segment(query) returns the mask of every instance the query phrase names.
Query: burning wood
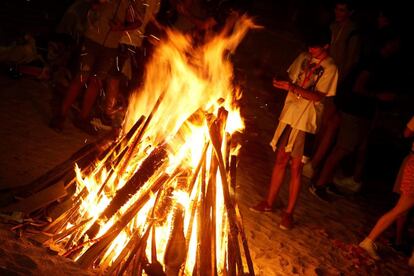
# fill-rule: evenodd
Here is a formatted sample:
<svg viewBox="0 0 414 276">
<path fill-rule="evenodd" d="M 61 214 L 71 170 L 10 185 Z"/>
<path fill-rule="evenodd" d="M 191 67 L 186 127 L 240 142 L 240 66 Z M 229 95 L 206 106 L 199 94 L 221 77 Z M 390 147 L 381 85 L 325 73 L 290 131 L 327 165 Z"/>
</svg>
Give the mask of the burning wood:
<svg viewBox="0 0 414 276">
<path fill-rule="evenodd" d="M 242 16 L 237 21 L 233 18 L 220 34 L 201 45 L 193 43 L 190 37 L 168 30 L 166 40 L 160 43 L 146 72 L 145 84 L 140 92 L 131 99 L 122 135 L 104 150 L 99 152 L 97 161 L 76 169 L 76 178 L 64 183 L 67 188 L 76 183 L 76 191 L 70 208 L 43 229 L 53 235 L 46 244 L 59 250 L 60 254 L 73 259 L 85 268 L 96 268 L 103 274 L 114 275 L 130 274 L 141 275 L 144 270 L 147 275 L 241 275 L 247 272 L 254 276 L 253 265 L 250 256 L 235 195 L 235 174 L 238 148 L 231 134 L 244 128 L 236 102 L 241 95 L 239 90 L 233 86 L 233 75 L 228 53 L 233 52 L 249 28 L 255 27 L 248 17 Z M 145 117 L 139 114 L 150 114 Z"/>
<path fill-rule="evenodd" d="M 116 194 L 104 211 L 100 215 L 98 219 L 86 233 L 90 238 L 94 238 L 98 231 L 99 230 L 98 221 L 104 220 L 108 221 L 132 196 L 136 194 L 136 193 L 159 168 L 165 161 L 167 154 L 165 148 L 165 144 L 152 151 L 150 155 L 144 161 L 140 167 L 122 188 L 117 191 Z"/>
</svg>

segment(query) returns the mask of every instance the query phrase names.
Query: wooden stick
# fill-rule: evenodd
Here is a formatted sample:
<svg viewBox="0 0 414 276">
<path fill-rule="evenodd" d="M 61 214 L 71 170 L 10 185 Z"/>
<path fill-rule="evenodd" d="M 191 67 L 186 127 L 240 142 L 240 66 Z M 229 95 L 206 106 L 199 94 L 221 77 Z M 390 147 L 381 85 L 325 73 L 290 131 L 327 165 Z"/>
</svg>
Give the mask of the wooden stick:
<svg viewBox="0 0 414 276">
<path fill-rule="evenodd" d="M 146 182 L 161 166 L 166 161 L 167 157 L 167 153 L 164 144 L 151 152 L 149 156 L 145 159 L 138 170 L 128 181 L 122 188 L 118 190 L 116 194 L 107 207 L 100 215 L 96 222 L 92 225 L 86 233 L 88 236 L 93 238 L 98 232 L 100 227 L 97 221 L 107 221 L 130 199 Z"/>
<path fill-rule="evenodd" d="M 203 162 L 201 172 L 201 181 L 200 185 L 201 187 L 200 191 L 201 193 L 200 197 L 200 201 L 198 205 L 198 211 L 199 215 L 198 220 L 197 219 L 198 224 L 197 228 L 198 232 L 197 234 L 199 241 L 197 244 L 196 257 L 195 264 L 193 270 L 193 275 L 199 275 L 202 273 L 201 262 L 202 257 L 201 255 L 201 251 L 204 245 L 203 244 L 203 233 L 201 230 L 204 226 L 204 207 L 205 203 L 204 202 L 206 197 L 206 193 L 207 179 L 206 181 L 207 169 L 206 162 Z"/>
<path fill-rule="evenodd" d="M 131 238 L 119 255 L 116 260 L 112 263 L 108 270 L 106 274 L 109 275 L 113 275 L 115 270 L 119 268 L 120 265 L 124 260 L 131 252 L 131 251 L 135 246 L 135 244 L 141 240 L 140 231 L 136 228 L 134 232 L 131 236 Z"/>
<path fill-rule="evenodd" d="M 228 241 L 227 246 L 227 252 L 228 260 L 227 265 L 228 269 L 228 275 L 232 276 L 236 276 L 236 262 L 235 253 L 233 247 L 233 242 L 228 239 L 231 239 L 230 235 L 227 232 L 227 237 Z"/>
<path fill-rule="evenodd" d="M 247 238 L 243 227 L 241 214 L 237 205 L 237 203 L 235 207 L 236 212 L 236 216 L 238 224 L 239 232 L 241 236 L 243 246 L 247 264 L 248 266 L 249 271 L 249 275 L 253 276 L 255 275 L 253 263 L 250 253 L 250 250 L 249 250 Z"/>
<path fill-rule="evenodd" d="M 210 228 L 209 230 L 210 234 L 211 256 L 210 254 L 211 262 L 211 275 L 217 275 L 217 261 L 216 250 L 217 246 L 216 241 L 216 218 L 217 220 L 216 213 L 216 204 L 217 204 L 216 200 L 217 188 L 216 190 L 217 183 L 216 179 L 218 166 L 217 161 L 211 163 L 212 165 L 209 173 L 210 177 L 208 185 L 208 202 L 210 206 L 211 217 L 210 224 Z M 214 157 L 213 155 L 213 159 L 217 159 Z"/>
<path fill-rule="evenodd" d="M 217 124 L 213 123 L 209 129 L 210 131 L 210 135 L 214 150 L 218 160 L 219 168 L 220 173 L 222 178 L 224 199 L 228 215 L 230 227 L 230 231 L 231 239 L 234 240 L 237 238 L 237 230 L 241 228 L 237 224 L 236 212 L 235 207 L 230 195 L 228 182 L 225 168 L 221 153 L 221 150 L 219 142 L 219 131 L 217 128 Z M 246 254 L 247 263 L 249 268 L 249 273 L 254 276 L 254 270 L 250 256 L 250 254 Z"/>
<path fill-rule="evenodd" d="M 149 115 L 145 121 L 142 127 L 139 131 L 135 136 L 135 137 L 131 143 L 128 150 L 126 155 L 118 172 L 118 175 L 122 175 L 127 167 L 131 158 L 132 157 L 136 147 L 141 140 L 145 132 L 155 113 L 157 112 L 160 105 L 165 95 L 164 91 L 159 97 Z"/>
<path fill-rule="evenodd" d="M 234 192 L 233 194 L 235 195 L 236 193 L 236 183 L 237 165 L 237 156 L 233 155 L 231 155 L 230 160 L 230 168 L 229 172 L 230 176 L 230 180 L 231 188 L 232 188 Z"/>
<path fill-rule="evenodd" d="M 143 236 L 135 246 L 133 250 L 131 250 L 129 255 L 127 259 L 121 267 L 118 273 L 118 275 L 122 275 L 129 265 L 135 255 L 140 259 L 141 259 L 141 255 L 145 252 L 145 249 L 150 231 L 151 230 L 153 226 L 153 222 L 150 222 L 150 223 Z"/>
<path fill-rule="evenodd" d="M 208 148 L 209 143 L 206 143 L 202 156 L 195 170 L 189 186 L 188 193 L 191 194 L 194 188 L 194 185 L 197 179 L 201 169 L 205 163 L 207 150 Z M 193 205 L 190 212 L 190 217 L 189 224 L 186 235 L 185 234 L 187 247 L 185 251 L 187 254 L 188 252 L 188 246 L 190 242 L 193 226 L 196 211 L 198 206 L 197 202 L 193 202 Z M 194 201 L 198 199 L 199 197 L 200 191 L 203 189 L 200 187 L 196 187 L 197 191 L 195 196 L 194 197 Z M 200 183 L 201 185 L 201 180 Z"/>
<path fill-rule="evenodd" d="M 39 191 L 45 187 L 49 183 L 58 179 L 69 170 L 73 170 L 73 164 L 78 162 L 83 159 L 91 159 L 92 156 L 96 156 L 101 144 L 107 143 L 107 137 L 105 136 L 100 139 L 92 143 L 86 145 L 73 154 L 72 154 L 70 158 L 64 161 L 53 168 L 33 181 L 23 186 L 16 190 L 17 193 L 22 192 L 28 194 Z"/>
<path fill-rule="evenodd" d="M 200 170 L 206 159 L 206 155 L 208 147 L 210 143 L 208 141 L 204 146 L 202 153 L 201 159 L 200 159 L 198 164 L 197 165 L 196 169 L 195 169 L 189 185 L 188 192 L 191 193 L 196 180 L 197 180 Z"/>
<path fill-rule="evenodd" d="M 115 233 L 119 234 L 122 229 L 135 217 L 137 213 L 142 207 L 150 198 L 150 194 L 155 193 L 161 188 L 164 183 L 170 179 L 169 175 L 164 173 L 157 179 L 147 191 L 143 192 L 141 196 L 118 220 L 107 232 Z M 108 239 L 100 241 L 96 243 L 85 252 L 77 261 L 79 263 L 84 267 L 89 267 L 94 262 L 95 258 L 99 255 L 101 248 L 106 249 L 112 240 Z"/>
<path fill-rule="evenodd" d="M 77 207 L 80 203 L 80 201 L 83 197 L 87 195 L 88 191 L 85 187 L 73 201 L 75 206 L 68 212 L 65 213 L 60 216 L 48 226 L 43 231 L 47 231 L 55 227 L 60 223 L 60 225 L 64 226 L 69 219 L 73 217 L 77 211 Z M 111 152 L 118 151 L 121 146 L 125 141 L 129 140 L 131 136 L 135 133 L 144 120 L 144 116 L 141 116 L 140 118 L 129 131 L 117 144 L 113 146 L 108 148 L 104 153 L 106 157 L 107 159 Z M 67 188 L 76 182 L 76 177 L 73 177 L 71 182 L 66 186 Z M 66 220 L 63 219 L 66 217 Z M 102 160 L 102 158 L 99 159 Z M 63 221 L 64 223 L 61 222 Z"/>
<path fill-rule="evenodd" d="M 184 234 L 184 213 L 181 207 L 176 206 L 173 216 L 172 227 L 165 251 L 164 260 L 167 275 L 177 275 L 183 263 L 185 262 L 186 254 L 185 250 L 186 246 L 186 242 Z"/>
<path fill-rule="evenodd" d="M 104 163 L 114 152 L 118 152 L 121 148 L 124 143 L 128 143 L 130 140 L 138 130 L 145 118 L 144 116 L 141 116 L 134 125 L 128 132 L 119 142 L 116 146 L 112 147 L 111 151 L 107 153 L 108 154 L 104 155 L 104 158 L 99 159 Z M 111 178 L 115 170 L 114 168 L 119 164 L 125 155 L 128 149 L 128 144 L 127 144 L 123 150 L 121 152 L 115 159 L 112 165 L 109 170 L 108 175 L 103 183 L 100 188 L 97 194 L 99 196 L 108 182 Z"/>
<path fill-rule="evenodd" d="M 56 184 L 45 189 L 35 194 L 16 203 L 7 206 L 2 208 L 0 208 L 0 212 L 7 212 L 20 211 L 26 214 L 28 214 L 41 208 L 60 198 L 61 198 L 67 195 L 63 182 L 57 182 Z"/>
<path fill-rule="evenodd" d="M 91 218 L 89 218 L 82 221 L 82 222 L 74 226 L 73 226 L 65 231 L 61 233 L 55 235 L 51 238 L 56 242 L 60 242 L 58 241 L 73 233 L 81 227 L 85 225 L 85 224 L 91 220 Z"/>
</svg>

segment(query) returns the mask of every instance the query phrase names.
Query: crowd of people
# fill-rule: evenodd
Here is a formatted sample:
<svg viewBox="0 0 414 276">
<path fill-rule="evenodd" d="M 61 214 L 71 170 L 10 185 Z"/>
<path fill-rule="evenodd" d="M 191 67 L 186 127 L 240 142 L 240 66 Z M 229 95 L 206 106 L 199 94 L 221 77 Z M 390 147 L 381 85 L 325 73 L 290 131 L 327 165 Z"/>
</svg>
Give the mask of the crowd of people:
<svg viewBox="0 0 414 276">
<path fill-rule="evenodd" d="M 154 47 L 165 32 L 165 27 L 171 27 L 194 35 L 214 26 L 224 12 L 217 13 L 217 9 L 224 1 L 213 1 L 209 3 L 202 0 L 187 0 L 183 1 L 167 0 L 74 0 L 64 13 L 61 19 L 48 39 L 46 55 L 38 54 L 35 38 L 31 35 L 26 35 L 22 44 L 0 50 L 0 62 L 10 64 L 10 76 L 17 78 L 27 74 L 42 80 L 50 80 L 57 91 L 58 103 L 54 105 L 54 115 L 51 119 L 49 126 L 57 132 L 63 132 L 68 116 L 76 127 L 91 135 L 97 134 L 100 129 L 116 128 L 120 126 L 127 104 L 129 95 L 139 87 L 143 79 L 145 63 L 148 61 Z"/>
<path fill-rule="evenodd" d="M 267 194 L 263 200 L 249 208 L 256 212 L 272 212 L 289 165 L 290 170 L 288 203 L 282 213 L 279 225 L 281 229 L 291 229 L 294 225 L 293 214 L 298 199 L 303 177 L 309 178 L 309 192 L 322 201 L 331 203 L 334 196 L 344 196 L 360 192 L 364 187 L 363 177 L 366 166 L 367 152 L 372 142 L 372 135 L 379 126 L 397 112 L 404 119 L 405 112 L 413 115 L 412 110 L 401 110 L 398 103 L 412 98 L 405 96 L 411 91 L 406 91 L 405 81 L 408 75 L 404 68 L 402 45 L 403 41 L 401 30 L 390 10 L 385 6 L 377 6 L 376 28 L 369 32 L 362 32 L 363 28 L 354 19 L 355 7 L 353 2 L 348 0 L 337 0 L 334 7 L 334 20 L 328 26 L 321 24 L 309 29 L 305 39 L 307 50 L 301 53 L 288 68 L 286 80 L 273 79 L 273 85 L 277 90 L 288 91 L 274 136 L 270 144 L 276 155 L 274 167 Z M 380 259 L 374 242 L 393 222 L 397 222 L 395 249 L 402 249 L 402 245 L 410 242 L 402 238 L 403 229 L 407 227 L 407 213 L 414 205 L 414 172 L 412 166 L 413 148 L 401 165 L 394 191 L 400 195 L 394 208 L 382 216 L 369 234 L 359 245 L 374 259 Z M 349 176 L 337 177 L 339 171 L 343 170 L 344 160 L 351 157 L 353 161 L 352 172 Z M 407 140 L 413 136 L 413 118 L 407 125 L 403 135 Z M 409 263 L 414 266 L 414 251 Z"/>
</svg>

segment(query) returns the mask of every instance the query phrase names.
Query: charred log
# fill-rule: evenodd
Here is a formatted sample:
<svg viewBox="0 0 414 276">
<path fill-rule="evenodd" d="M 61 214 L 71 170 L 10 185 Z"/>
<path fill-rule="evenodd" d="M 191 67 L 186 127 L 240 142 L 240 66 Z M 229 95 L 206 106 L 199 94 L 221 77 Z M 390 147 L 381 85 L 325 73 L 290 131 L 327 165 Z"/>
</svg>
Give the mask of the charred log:
<svg viewBox="0 0 414 276">
<path fill-rule="evenodd" d="M 166 144 L 158 147 L 151 152 L 149 156 L 145 159 L 140 167 L 124 186 L 118 191 L 108 206 L 98 219 L 86 233 L 90 239 L 95 237 L 99 230 L 99 226 L 98 221 L 102 220 L 107 221 L 137 192 L 158 169 L 165 161 L 167 158 Z"/>
</svg>

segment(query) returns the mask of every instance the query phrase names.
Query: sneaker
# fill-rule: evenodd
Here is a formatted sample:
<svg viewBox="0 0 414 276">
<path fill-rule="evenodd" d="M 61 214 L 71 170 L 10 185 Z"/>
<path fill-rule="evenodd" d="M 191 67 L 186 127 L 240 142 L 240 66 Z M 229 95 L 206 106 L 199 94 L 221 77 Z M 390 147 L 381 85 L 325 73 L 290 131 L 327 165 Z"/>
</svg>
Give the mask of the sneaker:
<svg viewBox="0 0 414 276">
<path fill-rule="evenodd" d="M 62 132 L 63 130 L 64 125 L 65 117 L 61 115 L 55 115 L 51 120 L 48 126 L 57 132 Z"/>
<path fill-rule="evenodd" d="M 369 256 L 375 260 L 379 260 L 381 259 L 377 253 L 377 247 L 373 241 L 367 238 L 365 238 L 359 245 L 359 247 L 363 248 L 368 254 Z"/>
<path fill-rule="evenodd" d="M 330 200 L 329 195 L 328 195 L 325 187 L 319 188 L 317 188 L 314 184 L 310 184 L 309 189 L 310 193 L 317 197 L 319 199 L 325 202 L 330 202 Z"/>
<path fill-rule="evenodd" d="M 310 179 L 312 179 L 312 178 L 314 174 L 314 167 L 313 169 L 312 164 L 311 162 L 307 162 L 303 167 L 302 171 L 302 175 Z"/>
<path fill-rule="evenodd" d="M 362 184 L 362 182 L 356 182 L 352 176 L 350 177 L 337 178 L 335 177 L 333 181 L 335 185 L 336 185 L 352 192 L 355 193 L 359 192 L 361 188 Z"/>
<path fill-rule="evenodd" d="M 292 228 L 293 226 L 293 218 L 292 214 L 290 214 L 284 211 L 282 214 L 282 218 L 280 223 L 279 226 L 280 228 L 284 230 L 288 230 Z"/>
<path fill-rule="evenodd" d="M 265 201 L 263 201 L 258 204 L 249 208 L 252 211 L 261 213 L 264 212 L 272 212 L 272 207 L 268 205 L 269 204 Z"/>
</svg>

